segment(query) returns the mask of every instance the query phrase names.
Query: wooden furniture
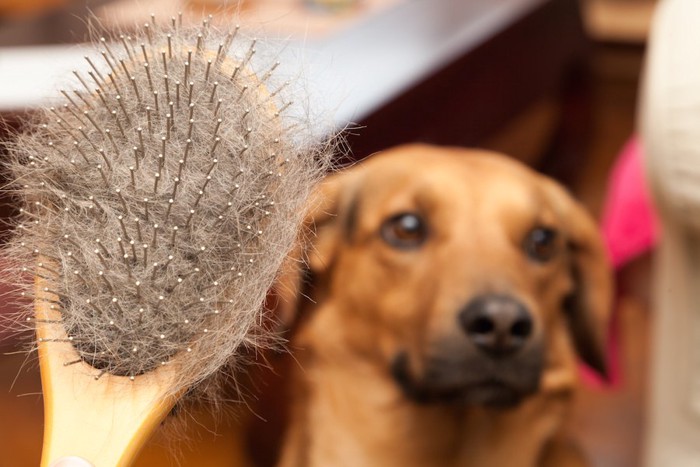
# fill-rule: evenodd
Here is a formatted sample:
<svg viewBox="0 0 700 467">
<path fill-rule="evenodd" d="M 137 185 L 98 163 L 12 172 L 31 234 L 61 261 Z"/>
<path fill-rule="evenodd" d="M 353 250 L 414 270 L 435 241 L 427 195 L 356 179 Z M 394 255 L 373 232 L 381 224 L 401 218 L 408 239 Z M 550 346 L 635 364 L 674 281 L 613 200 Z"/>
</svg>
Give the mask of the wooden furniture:
<svg viewBox="0 0 700 467">
<path fill-rule="evenodd" d="M 588 42 L 584 33 L 577 1 L 573 0 L 543 2 L 493 36 L 458 56 L 419 82 L 359 120 L 359 130 L 353 132 L 350 142 L 355 158 L 361 158 L 374 152 L 403 142 L 414 141 L 467 146 L 479 146 L 515 117 L 539 100 L 550 96 L 559 102 L 559 117 L 551 143 L 537 165 L 540 169 L 568 183 L 581 163 L 589 128 L 588 75 Z"/>
</svg>

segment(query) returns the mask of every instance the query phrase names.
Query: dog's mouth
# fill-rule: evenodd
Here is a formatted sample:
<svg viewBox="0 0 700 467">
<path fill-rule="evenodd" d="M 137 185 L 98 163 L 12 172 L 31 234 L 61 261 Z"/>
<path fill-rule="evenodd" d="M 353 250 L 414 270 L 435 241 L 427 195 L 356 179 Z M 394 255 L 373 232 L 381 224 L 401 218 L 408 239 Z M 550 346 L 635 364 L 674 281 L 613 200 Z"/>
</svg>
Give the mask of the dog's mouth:
<svg viewBox="0 0 700 467">
<path fill-rule="evenodd" d="M 462 392 L 462 401 L 467 400 L 473 404 L 478 404 L 494 408 L 508 408 L 516 406 L 530 393 L 522 390 L 507 383 L 502 381 L 492 379 L 465 386 Z"/>
<path fill-rule="evenodd" d="M 516 375 L 503 375 L 493 371 L 478 371 L 479 368 L 470 368 L 460 371 L 453 368 L 443 368 L 426 372 L 427 374 L 419 378 L 412 375 L 409 365 L 409 359 L 407 353 L 403 352 L 397 355 L 392 364 L 392 376 L 407 397 L 418 404 L 439 404 L 469 406 L 481 406 L 497 409 L 506 409 L 518 406 L 524 399 L 537 391 L 539 384 L 540 368 L 537 364 L 532 369 L 517 372 Z"/>
</svg>

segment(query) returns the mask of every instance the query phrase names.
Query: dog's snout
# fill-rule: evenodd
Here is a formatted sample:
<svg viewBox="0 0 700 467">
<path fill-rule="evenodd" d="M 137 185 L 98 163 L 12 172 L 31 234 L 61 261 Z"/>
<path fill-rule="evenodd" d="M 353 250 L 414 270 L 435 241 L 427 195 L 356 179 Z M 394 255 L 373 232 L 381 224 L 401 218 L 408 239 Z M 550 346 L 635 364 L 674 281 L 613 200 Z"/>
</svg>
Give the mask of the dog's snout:
<svg viewBox="0 0 700 467">
<path fill-rule="evenodd" d="M 460 323 L 468 337 L 479 349 L 493 356 L 505 356 L 516 352 L 526 344 L 533 333 L 533 321 L 530 314 L 522 303 L 512 298 L 502 295 L 485 295 L 473 299 L 459 314 Z"/>
</svg>

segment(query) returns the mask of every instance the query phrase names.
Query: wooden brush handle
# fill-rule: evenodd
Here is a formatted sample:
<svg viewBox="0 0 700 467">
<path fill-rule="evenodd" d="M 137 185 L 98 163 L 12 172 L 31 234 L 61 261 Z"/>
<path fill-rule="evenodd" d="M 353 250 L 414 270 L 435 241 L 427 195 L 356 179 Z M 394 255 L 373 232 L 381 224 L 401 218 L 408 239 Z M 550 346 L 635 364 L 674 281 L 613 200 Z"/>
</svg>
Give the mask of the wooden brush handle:
<svg viewBox="0 0 700 467">
<path fill-rule="evenodd" d="M 127 466 L 131 464 L 142 447 L 173 406 L 178 397 L 170 393 L 174 376 L 173 363 L 133 379 L 106 374 L 95 380 L 100 372 L 83 362 L 65 365 L 80 359 L 77 352 L 67 340 L 66 332 L 60 324 L 61 316 L 59 311 L 50 307 L 49 303 L 58 298 L 44 290 L 43 279 L 36 278 L 37 299 L 35 306 L 37 324 L 38 348 L 44 399 L 45 424 L 41 466 L 46 467 L 63 456 L 79 456 L 99 467 Z"/>
</svg>

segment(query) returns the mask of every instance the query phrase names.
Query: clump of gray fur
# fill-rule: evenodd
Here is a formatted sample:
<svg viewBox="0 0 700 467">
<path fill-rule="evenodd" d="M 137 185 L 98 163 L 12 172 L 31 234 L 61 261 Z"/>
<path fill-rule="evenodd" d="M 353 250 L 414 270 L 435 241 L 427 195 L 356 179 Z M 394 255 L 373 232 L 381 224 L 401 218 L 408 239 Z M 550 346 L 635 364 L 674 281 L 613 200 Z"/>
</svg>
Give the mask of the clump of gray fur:
<svg viewBox="0 0 700 467">
<path fill-rule="evenodd" d="M 133 37 L 120 37 L 98 43 L 102 58 L 92 58 L 88 74 L 78 74 L 79 88 L 68 92 L 64 104 L 48 110 L 10 146 L 9 168 L 15 180 L 13 190 L 23 204 L 14 239 L 3 254 L 19 268 L 42 278 L 49 293 L 55 294 L 63 326 L 82 360 L 95 367 L 95 376 L 105 373 L 136 377 L 179 357 L 179 383 L 172 391 L 195 385 L 214 373 L 243 347 L 254 346 L 261 330 L 263 302 L 281 264 L 295 240 L 309 192 L 328 166 L 333 145 L 303 137 L 309 123 L 290 115 L 284 82 L 275 82 L 275 62 L 258 66 L 253 59 L 256 42 L 242 38 L 237 29 L 227 34 L 215 32 L 207 24 L 196 30 L 184 30 L 174 23 L 155 30 L 151 25 Z M 33 293 L 30 280 L 25 293 Z"/>
</svg>

